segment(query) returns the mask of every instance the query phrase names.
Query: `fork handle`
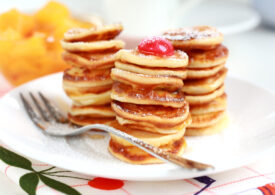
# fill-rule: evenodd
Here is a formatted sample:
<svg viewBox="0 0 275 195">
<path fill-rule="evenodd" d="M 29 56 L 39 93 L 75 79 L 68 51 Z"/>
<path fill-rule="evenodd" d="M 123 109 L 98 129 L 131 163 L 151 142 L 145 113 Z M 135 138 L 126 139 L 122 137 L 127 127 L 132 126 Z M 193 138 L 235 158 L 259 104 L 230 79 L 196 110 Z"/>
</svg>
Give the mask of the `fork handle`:
<svg viewBox="0 0 275 195">
<path fill-rule="evenodd" d="M 89 129 L 98 129 L 106 131 L 124 139 L 131 143 L 139 148 L 140 148 L 153 156 L 164 161 L 172 163 L 185 168 L 191 169 L 204 170 L 210 168 L 214 168 L 213 166 L 206 164 L 187 159 L 181 157 L 170 152 L 165 151 L 152 145 L 148 144 L 141 140 L 124 132 L 118 130 L 112 127 L 106 125 L 100 124 L 94 124 L 92 125 L 88 125 L 81 128 L 78 130 L 83 131 Z"/>
</svg>

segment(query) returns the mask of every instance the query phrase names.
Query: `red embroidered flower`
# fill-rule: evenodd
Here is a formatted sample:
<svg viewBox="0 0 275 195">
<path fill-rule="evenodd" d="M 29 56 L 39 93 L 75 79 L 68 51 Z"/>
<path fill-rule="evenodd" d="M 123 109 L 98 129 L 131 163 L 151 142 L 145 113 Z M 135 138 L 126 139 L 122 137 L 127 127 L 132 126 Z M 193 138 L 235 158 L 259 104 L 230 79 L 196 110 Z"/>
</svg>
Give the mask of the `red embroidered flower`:
<svg viewBox="0 0 275 195">
<path fill-rule="evenodd" d="M 122 188 L 124 186 L 124 182 L 120 180 L 112 179 L 110 179 L 97 177 L 95 178 L 94 179 L 89 181 L 88 184 L 90 186 L 98 189 L 105 190 L 114 190 Z"/>
</svg>

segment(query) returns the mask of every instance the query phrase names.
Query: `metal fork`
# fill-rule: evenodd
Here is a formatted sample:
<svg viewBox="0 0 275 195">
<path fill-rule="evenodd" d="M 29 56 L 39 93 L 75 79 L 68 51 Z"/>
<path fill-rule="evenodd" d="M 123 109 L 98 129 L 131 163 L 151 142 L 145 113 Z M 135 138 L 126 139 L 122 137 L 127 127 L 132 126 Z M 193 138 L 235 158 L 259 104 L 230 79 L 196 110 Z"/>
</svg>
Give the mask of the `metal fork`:
<svg viewBox="0 0 275 195">
<path fill-rule="evenodd" d="M 79 135 L 92 129 L 99 129 L 115 135 L 124 139 L 155 157 L 164 161 L 169 162 L 188 169 L 203 170 L 215 168 L 211 165 L 206 164 L 183 158 L 170 152 L 165 151 L 161 149 L 146 143 L 139 139 L 126 133 L 106 125 L 100 124 L 94 124 L 81 127 L 77 127 L 71 124 L 65 116 L 61 113 L 57 107 L 53 104 L 40 92 L 38 92 L 39 101 L 30 91 L 29 95 L 33 103 L 29 103 L 22 93 L 20 93 L 20 97 L 23 103 L 24 107 L 32 122 L 38 127 L 45 133 L 52 136 L 64 137 L 73 136 Z M 32 104 L 36 106 L 33 108 Z"/>
</svg>

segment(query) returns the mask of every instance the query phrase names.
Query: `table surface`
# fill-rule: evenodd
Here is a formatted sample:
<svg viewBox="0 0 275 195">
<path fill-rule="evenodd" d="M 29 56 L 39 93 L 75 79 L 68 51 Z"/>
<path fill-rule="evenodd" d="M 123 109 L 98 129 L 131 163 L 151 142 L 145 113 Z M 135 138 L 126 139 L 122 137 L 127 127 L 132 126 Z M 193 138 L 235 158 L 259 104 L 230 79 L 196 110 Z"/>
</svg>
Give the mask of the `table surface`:
<svg viewBox="0 0 275 195">
<path fill-rule="evenodd" d="M 227 66 L 230 72 L 252 82 L 257 84 L 261 86 L 273 90 L 275 93 L 275 62 L 274 58 L 275 54 L 275 31 L 270 30 L 260 26 L 252 31 L 239 34 L 235 35 L 231 35 L 226 37 L 224 43 L 230 50 L 230 58 L 228 59 Z M 1 194 L 8 194 L 12 195 L 25 194 L 19 187 L 14 184 L 0 172 L 0 190 Z"/>
<path fill-rule="evenodd" d="M 0 173 L 0 194 L 13 195 L 21 195 L 25 194 L 24 192 L 19 186 L 15 184 L 7 177 L 1 172 Z"/>
<path fill-rule="evenodd" d="M 260 27 L 252 31 L 235 35 L 225 37 L 224 44 L 229 48 L 230 52 L 230 56 L 227 63 L 227 68 L 228 66 L 230 72 L 238 75 L 242 78 L 246 79 L 263 87 L 268 88 L 275 91 L 275 75 L 274 77 L 275 69 L 275 31 L 261 27 Z"/>
</svg>

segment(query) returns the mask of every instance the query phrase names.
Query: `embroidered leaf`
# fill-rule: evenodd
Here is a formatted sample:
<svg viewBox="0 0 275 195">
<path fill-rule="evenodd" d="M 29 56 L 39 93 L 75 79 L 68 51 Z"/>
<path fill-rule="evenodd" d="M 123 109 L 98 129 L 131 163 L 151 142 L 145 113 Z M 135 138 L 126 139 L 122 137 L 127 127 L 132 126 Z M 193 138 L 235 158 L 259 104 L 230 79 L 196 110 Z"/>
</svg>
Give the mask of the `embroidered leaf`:
<svg viewBox="0 0 275 195">
<path fill-rule="evenodd" d="M 39 179 L 36 173 L 28 173 L 24 175 L 20 178 L 19 183 L 22 189 L 30 195 L 35 195 L 36 193 L 36 188 L 39 181 Z"/>
<path fill-rule="evenodd" d="M 33 171 L 31 162 L 27 159 L 13 152 L 8 150 L 3 147 L 0 147 L 0 159 L 6 163 L 11 166 L 17 167 L 25 169 L 32 171 Z"/>
<path fill-rule="evenodd" d="M 40 179 L 44 182 L 44 184 L 58 191 L 62 192 L 66 194 L 75 195 L 80 195 L 80 193 L 73 188 L 67 185 L 56 180 L 50 178 L 43 175 L 39 174 Z"/>
</svg>

